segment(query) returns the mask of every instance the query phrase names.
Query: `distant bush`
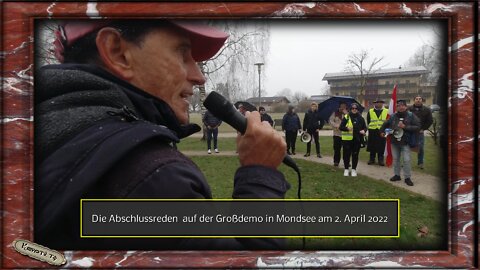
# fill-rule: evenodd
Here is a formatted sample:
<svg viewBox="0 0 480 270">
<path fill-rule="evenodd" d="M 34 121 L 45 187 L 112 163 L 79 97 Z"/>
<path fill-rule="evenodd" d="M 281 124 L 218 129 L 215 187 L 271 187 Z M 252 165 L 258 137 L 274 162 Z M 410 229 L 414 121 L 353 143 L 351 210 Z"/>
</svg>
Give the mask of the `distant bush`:
<svg viewBox="0 0 480 270">
<path fill-rule="evenodd" d="M 276 103 L 271 106 L 271 112 L 278 113 L 282 113 L 283 111 L 283 113 L 287 112 L 288 106 L 288 104 L 284 103 Z"/>
<path fill-rule="evenodd" d="M 304 101 L 299 102 L 296 109 L 298 113 L 299 112 L 307 112 L 311 105 L 311 101 L 306 100 L 302 100 Z"/>
</svg>

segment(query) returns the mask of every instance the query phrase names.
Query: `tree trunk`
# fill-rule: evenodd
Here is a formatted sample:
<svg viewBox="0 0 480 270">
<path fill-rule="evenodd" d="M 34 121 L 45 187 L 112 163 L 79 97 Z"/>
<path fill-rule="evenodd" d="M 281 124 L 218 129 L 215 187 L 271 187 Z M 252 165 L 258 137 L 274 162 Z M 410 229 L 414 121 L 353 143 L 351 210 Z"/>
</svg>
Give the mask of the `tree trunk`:
<svg viewBox="0 0 480 270">
<path fill-rule="evenodd" d="M 204 114 L 205 116 L 206 109 L 203 104 L 204 101 L 206 97 L 206 92 L 204 84 L 199 86 L 200 100 L 200 110 L 201 118 L 203 121 Z M 203 137 L 202 135 L 201 141 L 205 141 L 207 136 L 207 130 L 205 125 L 203 123 L 202 125 Z M 204 73 L 204 62 L 199 62 L 198 65 L 202 73 L 203 75 Z"/>
</svg>

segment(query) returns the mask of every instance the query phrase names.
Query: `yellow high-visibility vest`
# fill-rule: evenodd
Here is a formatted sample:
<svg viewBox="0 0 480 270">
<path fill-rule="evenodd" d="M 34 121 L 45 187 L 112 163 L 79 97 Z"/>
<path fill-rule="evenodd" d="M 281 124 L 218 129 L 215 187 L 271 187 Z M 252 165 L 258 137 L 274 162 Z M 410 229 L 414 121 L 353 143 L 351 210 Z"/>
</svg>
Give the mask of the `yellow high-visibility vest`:
<svg viewBox="0 0 480 270">
<path fill-rule="evenodd" d="M 374 108 L 373 108 L 369 110 L 370 120 L 370 122 L 368 126 L 368 129 L 372 129 L 372 130 L 376 129 L 380 129 L 380 128 L 385 121 L 386 121 L 388 113 L 388 110 L 384 108 L 382 111 L 381 115 L 380 113 L 380 117 L 379 119 L 374 111 Z"/>
<path fill-rule="evenodd" d="M 351 129 L 351 131 L 342 131 L 342 140 L 349 141 L 353 140 L 353 124 L 348 114 L 346 114 L 345 117 L 348 121 L 346 125 L 347 128 Z"/>
</svg>

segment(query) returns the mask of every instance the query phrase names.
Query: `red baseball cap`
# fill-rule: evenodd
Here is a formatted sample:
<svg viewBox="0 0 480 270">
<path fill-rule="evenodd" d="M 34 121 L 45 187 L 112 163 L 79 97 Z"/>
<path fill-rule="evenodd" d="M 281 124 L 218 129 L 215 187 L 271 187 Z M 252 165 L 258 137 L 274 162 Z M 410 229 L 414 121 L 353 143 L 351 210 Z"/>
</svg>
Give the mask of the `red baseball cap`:
<svg viewBox="0 0 480 270">
<path fill-rule="evenodd" d="M 230 35 L 216 28 L 207 25 L 192 21 L 176 20 L 166 20 L 175 27 L 187 34 L 191 42 L 192 48 L 192 56 L 196 62 L 208 60 L 216 54 L 224 44 L 224 43 L 229 36 Z M 108 25 L 114 21 L 111 20 L 83 20 L 79 21 L 68 21 L 62 24 L 56 32 L 55 30 L 55 39 L 54 43 L 55 51 L 55 57 L 61 62 L 63 62 L 63 55 L 64 47 L 68 47 L 72 45 L 81 38 L 90 33 Z"/>
</svg>

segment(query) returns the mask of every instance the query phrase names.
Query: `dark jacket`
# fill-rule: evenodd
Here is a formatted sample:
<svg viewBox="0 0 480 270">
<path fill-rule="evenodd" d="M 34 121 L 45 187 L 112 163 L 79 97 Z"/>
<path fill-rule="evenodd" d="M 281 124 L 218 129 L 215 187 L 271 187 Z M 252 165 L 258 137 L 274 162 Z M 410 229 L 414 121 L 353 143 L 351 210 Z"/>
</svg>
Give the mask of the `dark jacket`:
<svg viewBox="0 0 480 270">
<path fill-rule="evenodd" d="M 310 108 L 305 114 L 305 116 L 303 122 L 303 129 L 306 130 L 310 133 L 311 133 L 318 129 L 322 129 L 324 125 L 324 120 L 318 115 L 317 111 L 313 112 Z"/>
<path fill-rule="evenodd" d="M 271 116 L 266 113 L 262 114 L 259 115 L 261 115 L 261 119 L 262 123 L 264 121 L 270 122 L 269 123 L 272 127 L 274 124 L 273 120 L 272 120 Z"/>
<path fill-rule="evenodd" d="M 407 139 L 409 132 L 411 137 L 413 133 L 417 133 L 420 129 L 420 125 L 419 120 L 412 112 L 406 111 L 403 113 L 397 113 L 393 114 L 390 118 L 385 121 L 380 129 L 380 133 L 385 133 L 385 129 L 388 128 L 393 129 L 397 128 L 399 123 L 400 119 L 403 119 L 403 123 L 406 125 L 404 129 L 404 136 L 402 136 L 400 140 L 392 137 L 391 142 L 394 144 L 403 145 L 407 145 Z"/>
<path fill-rule="evenodd" d="M 378 129 L 368 129 L 368 135 L 367 150 L 368 152 L 383 153 L 385 149 L 386 138 L 380 136 L 380 130 Z M 379 110 L 374 108 L 374 111 L 377 117 L 378 119 L 384 109 L 383 108 Z M 368 112 L 367 115 L 367 128 L 371 121 L 370 116 L 370 112 Z"/>
<path fill-rule="evenodd" d="M 350 113 L 345 116 L 347 116 L 348 115 L 352 122 L 353 128 L 353 140 L 354 140 L 358 142 L 363 142 L 364 135 L 360 134 L 361 129 L 362 130 L 367 131 L 367 128 L 365 120 L 361 115 L 362 114 L 358 113 L 354 114 Z M 344 131 L 348 131 L 347 127 L 346 126 L 348 122 L 348 118 L 344 117 L 340 125 L 339 130 Z"/>
<path fill-rule="evenodd" d="M 417 116 L 420 122 L 421 129 L 424 130 L 428 130 L 428 128 L 432 125 L 433 121 L 432 113 L 430 109 L 430 108 L 427 107 L 423 105 L 419 107 L 413 105 L 409 107 L 409 111 L 410 111 Z"/>
<path fill-rule="evenodd" d="M 293 131 L 297 132 L 297 130 L 301 129 L 301 125 L 300 120 L 297 114 L 288 112 L 283 116 L 282 123 L 282 130 L 289 131 Z"/>
<path fill-rule="evenodd" d="M 35 138 L 35 241 L 54 249 L 190 249 L 194 248 L 237 249 L 281 248 L 283 242 L 277 239 L 94 239 L 79 238 L 79 198 L 211 198 L 210 188 L 204 176 L 195 164 L 174 147 L 179 140 L 201 129 L 196 125 L 180 125 L 173 112 L 166 103 L 96 67 L 81 65 L 46 66 L 37 72 L 35 88 L 36 115 Z M 290 186 L 279 171 L 260 166 L 239 167 L 235 175 L 233 198 L 282 198 Z"/>
<path fill-rule="evenodd" d="M 210 127 L 213 128 L 220 126 L 220 125 L 222 122 L 222 121 L 214 116 L 211 112 L 207 110 L 203 118 L 203 122 L 205 125 Z"/>
</svg>

